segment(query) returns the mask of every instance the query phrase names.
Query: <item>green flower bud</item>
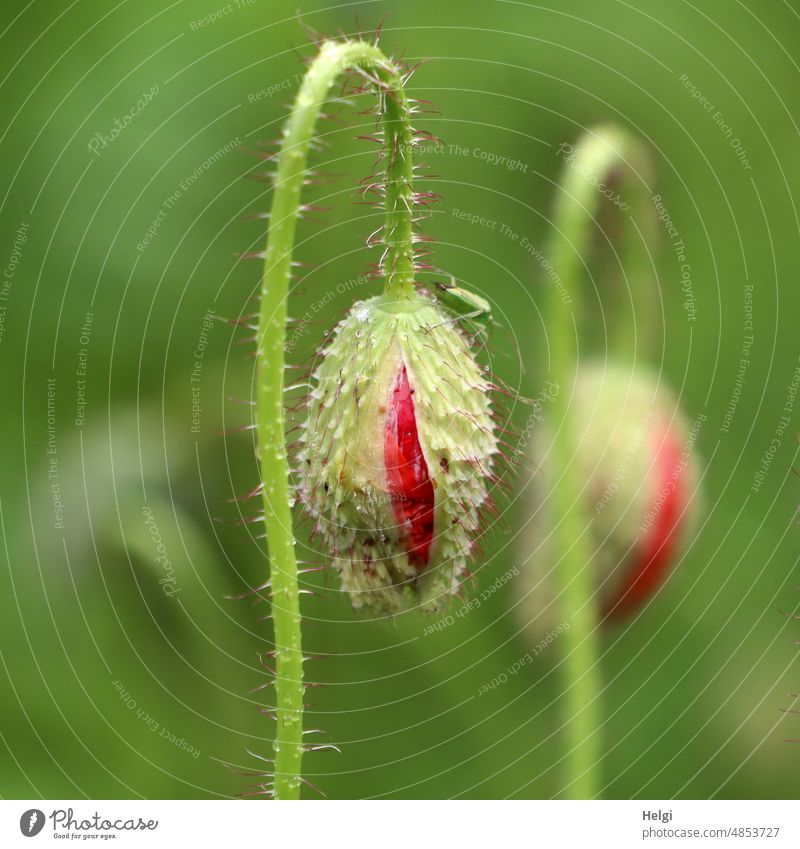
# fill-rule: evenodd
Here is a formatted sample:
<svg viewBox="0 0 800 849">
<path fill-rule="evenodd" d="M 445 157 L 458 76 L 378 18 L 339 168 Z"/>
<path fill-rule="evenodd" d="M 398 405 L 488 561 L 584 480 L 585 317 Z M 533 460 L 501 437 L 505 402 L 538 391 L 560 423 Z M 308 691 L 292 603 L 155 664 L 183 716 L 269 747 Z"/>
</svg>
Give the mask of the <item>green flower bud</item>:
<svg viewBox="0 0 800 849">
<path fill-rule="evenodd" d="M 487 498 L 487 481 L 497 442 L 490 406 L 490 387 L 458 325 L 428 298 L 393 302 L 377 297 L 356 303 L 335 330 L 312 377 L 313 383 L 300 451 L 301 498 L 315 522 L 315 531 L 322 536 L 355 608 L 367 607 L 384 616 L 413 608 L 436 610 L 459 586 L 480 522 L 480 509 Z"/>
<path fill-rule="evenodd" d="M 592 567 L 600 615 L 614 618 L 634 611 L 661 585 L 678 556 L 681 538 L 697 511 L 698 462 L 692 450 L 700 423 L 690 429 L 672 394 L 648 373 L 613 364 L 597 363 L 580 368 L 572 404 L 571 424 L 576 438 L 574 461 L 585 484 L 582 492 L 584 516 L 591 525 Z M 553 593 L 552 570 L 559 568 L 548 534 L 547 482 L 556 471 L 547 467 L 548 434 L 545 426 L 533 452 L 537 471 L 531 486 L 532 518 L 523 537 L 522 552 L 525 564 L 518 587 L 525 594 L 520 613 L 536 634 L 547 632 L 558 623 L 558 602 Z"/>
</svg>

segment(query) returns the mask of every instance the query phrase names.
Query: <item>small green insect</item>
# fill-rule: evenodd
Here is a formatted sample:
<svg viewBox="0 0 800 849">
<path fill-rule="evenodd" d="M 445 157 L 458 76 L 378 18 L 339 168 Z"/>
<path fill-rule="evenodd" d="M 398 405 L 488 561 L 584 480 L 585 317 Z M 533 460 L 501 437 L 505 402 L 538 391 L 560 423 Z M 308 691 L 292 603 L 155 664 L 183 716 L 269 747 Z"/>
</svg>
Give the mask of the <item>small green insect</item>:
<svg viewBox="0 0 800 849">
<path fill-rule="evenodd" d="M 451 276 L 449 283 L 433 282 L 433 291 L 428 290 L 429 296 L 443 307 L 445 311 L 453 315 L 453 320 L 463 324 L 470 336 L 484 344 L 488 341 L 491 326 L 496 324 L 492 316 L 492 308 L 490 302 L 478 294 L 457 286 L 455 278 Z"/>
</svg>

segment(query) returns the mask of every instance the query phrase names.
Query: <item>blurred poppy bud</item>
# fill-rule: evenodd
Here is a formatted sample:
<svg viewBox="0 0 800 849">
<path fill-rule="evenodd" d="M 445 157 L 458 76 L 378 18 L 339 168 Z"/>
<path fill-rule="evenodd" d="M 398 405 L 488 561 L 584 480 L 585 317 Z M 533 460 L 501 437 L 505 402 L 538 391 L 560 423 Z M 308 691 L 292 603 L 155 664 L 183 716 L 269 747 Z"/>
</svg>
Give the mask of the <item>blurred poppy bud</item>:
<svg viewBox="0 0 800 849">
<path fill-rule="evenodd" d="M 394 303 L 378 297 L 356 303 L 335 329 L 312 376 L 312 384 L 300 455 L 301 497 L 327 547 L 355 608 L 368 607 L 383 616 L 414 608 L 435 610 L 458 588 L 474 538 L 479 530 L 479 512 L 487 497 L 487 481 L 497 442 L 490 408 L 489 385 L 474 357 L 466 334 L 432 300 L 420 298 Z"/>
<path fill-rule="evenodd" d="M 582 365 L 575 387 L 570 420 L 576 441 L 574 457 L 583 484 L 584 516 L 591 525 L 592 566 L 601 617 L 617 618 L 635 610 L 660 586 L 678 557 L 682 537 L 697 509 L 698 462 L 693 449 L 703 416 L 691 428 L 679 410 L 675 398 L 647 372 L 604 363 Z M 519 589 L 525 594 L 520 606 L 522 615 L 535 633 L 549 632 L 558 622 L 558 601 L 553 592 L 552 570 L 559 569 L 548 533 L 548 482 L 558 470 L 548 468 L 546 426 L 534 447 L 535 472 L 529 500 L 534 514 L 524 538 Z"/>
</svg>

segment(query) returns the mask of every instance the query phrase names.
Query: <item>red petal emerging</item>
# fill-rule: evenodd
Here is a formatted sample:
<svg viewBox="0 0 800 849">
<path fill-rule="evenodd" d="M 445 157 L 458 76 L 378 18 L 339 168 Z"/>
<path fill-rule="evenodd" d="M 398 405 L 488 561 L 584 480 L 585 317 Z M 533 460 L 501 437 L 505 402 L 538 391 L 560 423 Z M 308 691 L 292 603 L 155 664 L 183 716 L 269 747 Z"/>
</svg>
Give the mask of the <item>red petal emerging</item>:
<svg viewBox="0 0 800 849">
<path fill-rule="evenodd" d="M 648 597 L 665 577 L 670 568 L 679 538 L 678 529 L 684 504 L 684 486 L 681 445 L 670 429 L 655 432 L 653 445 L 656 452 L 655 471 L 656 488 L 651 509 L 654 513 L 653 521 L 640 544 L 638 553 L 634 557 L 619 593 L 606 607 L 604 614 L 615 618 L 629 614 Z"/>
<path fill-rule="evenodd" d="M 405 365 L 397 377 L 390 400 L 384 428 L 384 460 L 389 493 L 392 499 L 395 516 L 402 529 L 403 542 L 410 562 L 421 571 L 428 563 L 433 536 L 434 514 L 434 490 L 419 440 L 413 398 L 413 390 L 410 386 Z"/>
</svg>

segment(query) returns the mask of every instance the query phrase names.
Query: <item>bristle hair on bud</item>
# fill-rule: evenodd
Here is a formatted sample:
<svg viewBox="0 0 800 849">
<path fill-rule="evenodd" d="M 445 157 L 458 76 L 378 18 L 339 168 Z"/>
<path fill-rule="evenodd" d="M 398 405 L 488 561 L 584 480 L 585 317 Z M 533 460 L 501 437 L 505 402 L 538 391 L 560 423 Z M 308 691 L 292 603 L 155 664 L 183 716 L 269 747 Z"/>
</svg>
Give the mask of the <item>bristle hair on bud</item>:
<svg viewBox="0 0 800 849">
<path fill-rule="evenodd" d="M 354 606 L 379 615 L 390 615 L 415 608 L 437 611 L 459 587 L 472 546 L 471 539 L 480 529 L 480 509 L 489 497 L 485 473 L 497 451 L 489 387 L 464 337 L 433 302 L 421 298 L 399 306 L 379 297 L 356 303 L 337 328 L 314 373 L 300 462 L 302 501 L 318 526 Z"/>
</svg>

